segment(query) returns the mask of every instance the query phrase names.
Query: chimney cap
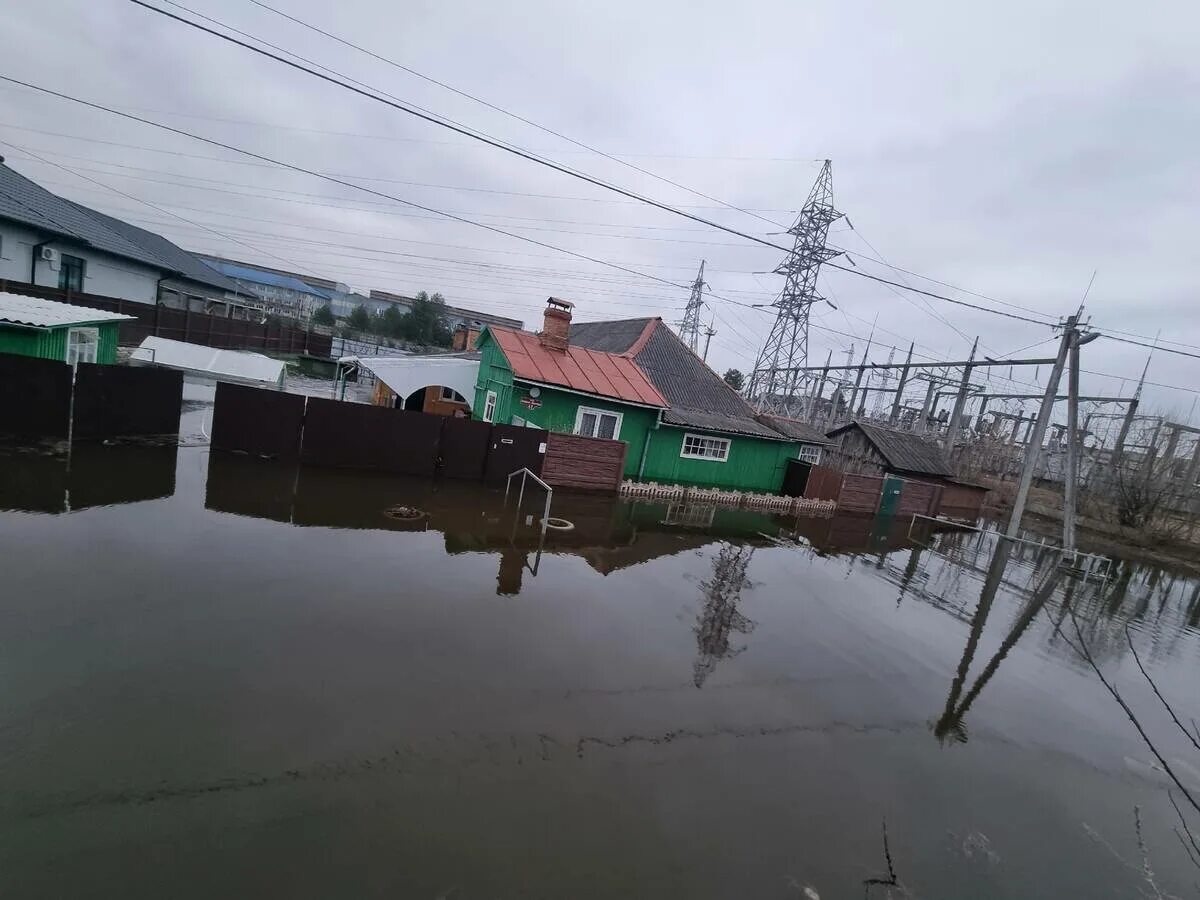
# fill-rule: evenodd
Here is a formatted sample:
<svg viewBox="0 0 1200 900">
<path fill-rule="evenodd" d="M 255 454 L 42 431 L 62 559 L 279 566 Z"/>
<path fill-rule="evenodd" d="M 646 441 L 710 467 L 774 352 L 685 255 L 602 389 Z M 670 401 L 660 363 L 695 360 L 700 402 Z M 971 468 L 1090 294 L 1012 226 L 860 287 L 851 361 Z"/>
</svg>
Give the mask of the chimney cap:
<svg viewBox="0 0 1200 900">
<path fill-rule="evenodd" d="M 547 306 L 554 308 L 560 308 L 569 311 L 573 309 L 574 303 L 570 301 L 554 297 L 549 297 L 547 301 Z"/>
</svg>

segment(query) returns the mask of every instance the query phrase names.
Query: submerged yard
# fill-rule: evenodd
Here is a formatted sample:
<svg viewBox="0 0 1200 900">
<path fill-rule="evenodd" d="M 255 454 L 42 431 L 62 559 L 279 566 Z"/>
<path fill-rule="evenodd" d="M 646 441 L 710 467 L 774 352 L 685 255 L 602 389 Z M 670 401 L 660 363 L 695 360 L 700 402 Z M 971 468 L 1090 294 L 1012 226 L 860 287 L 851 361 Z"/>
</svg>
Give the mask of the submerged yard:
<svg viewBox="0 0 1200 900">
<path fill-rule="evenodd" d="M 1198 876 L 1176 837 L 1166 775 L 1094 674 L 1055 631 L 1069 600 L 1098 663 L 1145 719 L 1184 784 L 1200 791 L 1200 761 L 1167 720 L 1130 654 L 1124 627 L 1166 699 L 1199 716 L 1200 610 L 1196 583 L 1160 570 L 1126 565 L 1105 585 L 1062 580 L 1041 594 L 1048 568 L 1033 553 L 1015 554 L 981 609 L 994 543 L 991 534 L 949 533 L 906 539 L 907 523 L 786 520 L 753 514 L 556 496 L 554 512 L 577 526 L 539 544 L 536 532 L 486 488 L 274 466 L 209 452 L 202 439 L 203 406 L 191 407 L 181 448 L 91 448 L 70 463 L 24 454 L 2 459 L 0 531 L 5 577 L 0 609 L 4 693 L 0 708 L 0 882 L 11 897 L 574 897 L 862 897 L 865 880 L 895 878 L 913 897 L 1134 897 L 1147 887 L 1133 819 L 1136 806 L 1157 885 L 1185 897 Z M 384 515 L 396 505 L 420 510 L 416 521 Z"/>
</svg>

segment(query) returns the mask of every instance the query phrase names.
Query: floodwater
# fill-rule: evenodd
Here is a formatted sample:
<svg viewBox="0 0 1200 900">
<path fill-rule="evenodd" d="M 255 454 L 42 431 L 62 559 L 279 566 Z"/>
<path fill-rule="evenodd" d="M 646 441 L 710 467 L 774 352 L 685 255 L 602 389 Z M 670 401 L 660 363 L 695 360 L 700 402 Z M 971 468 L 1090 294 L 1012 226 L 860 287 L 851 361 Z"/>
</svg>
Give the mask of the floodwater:
<svg viewBox="0 0 1200 900">
<path fill-rule="evenodd" d="M 1135 829 L 1134 807 L 1157 886 L 1186 897 L 1200 878 L 1174 832 L 1167 777 L 1112 697 L 1054 627 L 1077 640 L 1066 604 L 1076 612 L 1082 636 L 1187 788 L 1200 793 L 1200 756 L 1174 726 L 1135 666 L 1125 628 L 1167 701 L 1200 719 L 1200 594 L 1194 581 L 1125 564 L 1103 585 L 1058 578 L 1033 548 L 1018 548 L 1004 567 L 992 565 L 992 534 L 908 532 L 908 524 L 845 519 L 792 520 L 745 512 L 557 496 L 552 511 L 576 528 L 539 537 L 540 498 L 531 487 L 518 516 L 499 490 L 285 466 L 207 451 L 205 403 L 188 402 L 180 447 L 77 447 L 71 458 L 29 453 L 0 456 L 0 895 L 16 897 L 191 898 L 242 897 L 588 898 L 593 897 L 794 898 L 886 897 L 892 873 L 910 897 L 1150 897 Z M 386 515 L 396 505 L 421 510 L 417 520 Z"/>
</svg>

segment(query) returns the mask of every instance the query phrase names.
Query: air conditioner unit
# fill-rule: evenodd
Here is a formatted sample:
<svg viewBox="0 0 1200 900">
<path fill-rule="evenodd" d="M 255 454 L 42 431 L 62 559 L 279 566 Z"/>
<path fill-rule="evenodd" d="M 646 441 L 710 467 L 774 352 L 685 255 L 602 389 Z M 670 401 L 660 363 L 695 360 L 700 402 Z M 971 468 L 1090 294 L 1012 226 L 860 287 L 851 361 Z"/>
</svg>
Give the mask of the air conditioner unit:
<svg viewBox="0 0 1200 900">
<path fill-rule="evenodd" d="M 58 251 L 52 247 L 44 246 L 40 248 L 40 259 L 47 262 L 52 263 L 57 262 L 59 255 Z"/>
</svg>

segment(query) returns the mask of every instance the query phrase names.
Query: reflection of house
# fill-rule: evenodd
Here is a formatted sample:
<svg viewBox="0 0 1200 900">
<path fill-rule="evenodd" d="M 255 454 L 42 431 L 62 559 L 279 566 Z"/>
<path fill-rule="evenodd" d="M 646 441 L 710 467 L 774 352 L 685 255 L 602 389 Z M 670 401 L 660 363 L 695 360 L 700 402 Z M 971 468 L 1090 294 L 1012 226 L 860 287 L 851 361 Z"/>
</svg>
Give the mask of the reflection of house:
<svg viewBox="0 0 1200 900">
<path fill-rule="evenodd" d="M 102 310 L 45 300 L 17 294 L 0 293 L 0 352 L 71 363 L 86 362 L 109 364 L 115 363 L 119 324 L 133 317 Z"/>
<path fill-rule="evenodd" d="M 156 234 L 62 198 L 50 192 L 2 163 L 0 158 L 0 279 L 151 304 L 160 303 L 194 311 L 246 317 L 245 303 L 237 298 L 237 286 L 191 253 Z"/>
<path fill-rule="evenodd" d="M 475 415 L 488 421 L 529 425 L 554 431 L 621 440 L 627 444 L 625 476 L 651 481 L 716 486 L 740 490 L 778 491 L 788 460 L 800 457 L 806 444 L 819 448 L 824 438 L 810 431 L 801 438 L 756 419 L 751 407 L 656 318 L 572 324 L 572 303 L 550 298 L 541 334 L 491 327 L 483 331 L 477 344 L 483 355 L 475 397 Z"/>
</svg>

